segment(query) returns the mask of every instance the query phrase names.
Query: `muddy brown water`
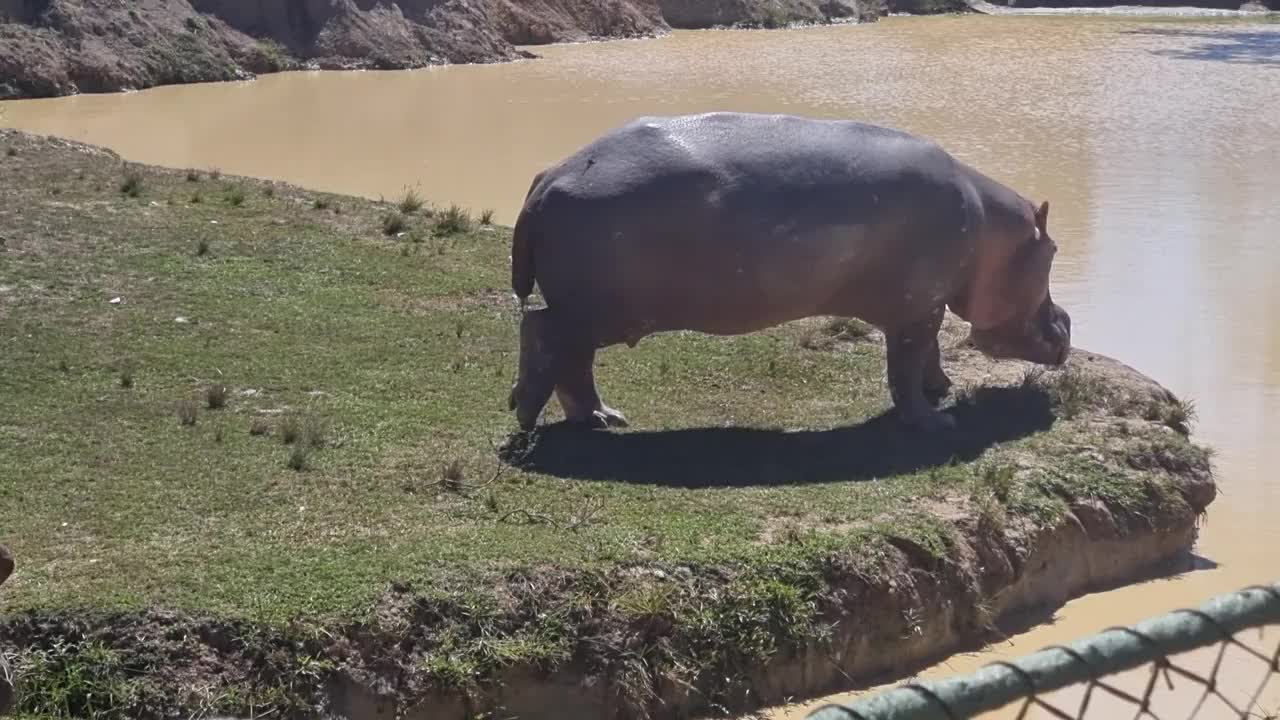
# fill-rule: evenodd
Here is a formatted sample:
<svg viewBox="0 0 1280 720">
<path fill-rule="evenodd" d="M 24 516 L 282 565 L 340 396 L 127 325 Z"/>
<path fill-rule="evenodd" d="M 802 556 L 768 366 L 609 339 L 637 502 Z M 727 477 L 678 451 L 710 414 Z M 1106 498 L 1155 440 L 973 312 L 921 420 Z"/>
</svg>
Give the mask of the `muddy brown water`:
<svg viewBox="0 0 1280 720">
<path fill-rule="evenodd" d="M 1076 599 L 1040 625 L 976 654 L 958 655 L 921 674 L 938 678 L 1205 600 L 1216 594 L 1280 578 L 1280 283 L 1280 25 L 1270 19 L 1060 14 L 1034 16 L 889 18 L 875 24 L 782 31 L 683 31 L 658 39 L 535 48 L 544 58 L 511 64 L 379 73 L 292 73 L 241 83 L 162 88 L 130 94 L 0 103 L 0 124 L 105 145 L 136 161 L 281 179 L 318 189 L 392 199 L 410 185 L 437 202 L 496 209 L 498 221 L 511 222 L 534 173 L 597 134 L 637 115 L 727 109 L 859 118 L 923 133 L 1036 200 L 1051 200 L 1050 230 L 1060 246 L 1053 292 L 1072 313 L 1077 344 L 1122 359 L 1196 403 L 1198 439 L 1214 447 L 1221 491 L 1202 530 L 1196 571 Z M 770 711 L 774 720 L 790 720 L 841 696 Z M 1231 666 L 1239 679 L 1262 670 L 1242 660 Z M 1211 706 L 1198 717 L 1225 717 Z"/>
</svg>

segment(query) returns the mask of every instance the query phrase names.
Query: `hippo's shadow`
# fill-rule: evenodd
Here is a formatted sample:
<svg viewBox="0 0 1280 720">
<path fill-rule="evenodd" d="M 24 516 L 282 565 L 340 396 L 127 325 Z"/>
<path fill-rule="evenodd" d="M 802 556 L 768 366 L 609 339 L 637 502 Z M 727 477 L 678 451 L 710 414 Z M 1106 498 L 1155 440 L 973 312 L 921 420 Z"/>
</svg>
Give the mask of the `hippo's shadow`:
<svg viewBox="0 0 1280 720">
<path fill-rule="evenodd" d="M 527 470 L 564 478 L 627 482 L 685 488 L 766 486 L 872 480 L 978 458 L 990 447 L 1052 428 L 1055 418 L 1048 395 L 1038 386 L 980 388 L 970 399 L 947 410 L 957 420 L 955 428 L 930 434 L 905 428 L 891 411 L 854 425 L 822 430 L 794 431 L 716 427 L 655 431 L 589 431 L 561 423 L 543 427 L 523 451 L 507 450 L 507 460 Z"/>
</svg>

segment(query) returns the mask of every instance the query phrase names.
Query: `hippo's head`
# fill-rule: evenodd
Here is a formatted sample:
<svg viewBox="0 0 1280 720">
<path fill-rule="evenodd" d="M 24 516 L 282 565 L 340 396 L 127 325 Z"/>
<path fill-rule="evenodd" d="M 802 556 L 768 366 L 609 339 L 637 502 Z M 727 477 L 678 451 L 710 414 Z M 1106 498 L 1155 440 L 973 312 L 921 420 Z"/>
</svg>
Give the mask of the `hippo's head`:
<svg viewBox="0 0 1280 720">
<path fill-rule="evenodd" d="M 1018 359 L 1050 366 L 1059 366 L 1066 362 L 1071 348 L 1071 322 L 1069 314 L 1053 302 L 1049 289 L 1049 274 L 1057 248 L 1047 231 L 1048 202 L 1044 202 L 1034 213 L 1034 226 L 1031 235 L 1015 245 L 998 272 L 998 281 L 992 284 L 1000 290 L 981 304 L 988 311 L 980 318 L 969 318 L 974 324 L 969 338 L 979 350 L 993 358 Z"/>
</svg>

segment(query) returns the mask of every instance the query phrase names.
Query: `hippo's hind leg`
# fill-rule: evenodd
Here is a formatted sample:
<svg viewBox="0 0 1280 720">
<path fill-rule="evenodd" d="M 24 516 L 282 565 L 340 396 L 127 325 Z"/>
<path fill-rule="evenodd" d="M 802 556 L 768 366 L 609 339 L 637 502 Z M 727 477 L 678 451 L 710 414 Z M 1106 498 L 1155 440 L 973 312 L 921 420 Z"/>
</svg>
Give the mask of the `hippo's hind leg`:
<svg viewBox="0 0 1280 720">
<path fill-rule="evenodd" d="M 548 309 L 526 311 L 521 320 L 518 368 L 517 379 L 509 394 L 509 409 L 516 411 L 518 422 L 522 430 L 528 431 L 534 428 L 555 387 L 554 349 L 555 341 Z"/>
<path fill-rule="evenodd" d="M 567 344 L 563 349 L 563 354 L 557 357 L 556 384 L 555 392 L 568 422 L 596 428 L 624 427 L 628 425 L 626 418 L 619 412 L 605 405 L 601 398 L 595 381 L 593 369 L 596 349 L 588 342 Z"/>
<path fill-rule="evenodd" d="M 623 415 L 603 403 L 596 387 L 593 370 L 595 349 L 590 341 L 578 340 L 572 325 L 548 308 L 526 312 L 521 320 L 520 333 L 520 349 L 517 380 L 509 395 L 509 408 L 516 411 L 521 430 L 532 430 L 550 398 L 555 392 L 569 422 L 597 427 L 625 427 L 627 423 Z"/>
<path fill-rule="evenodd" d="M 935 390 L 937 378 L 932 376 L 934 367 L 941 372 L 937 334 L 941 325 L 944 310 L 940 308 L 925 319 L 886 333 L 888 377 L 890 391 L 896 410 L 907 424 L 928 431 L 954 427 L 954 419 L 936 409 L 926 396 L 927 386 L 934 385 L 928 392 Z"/>
</svg>

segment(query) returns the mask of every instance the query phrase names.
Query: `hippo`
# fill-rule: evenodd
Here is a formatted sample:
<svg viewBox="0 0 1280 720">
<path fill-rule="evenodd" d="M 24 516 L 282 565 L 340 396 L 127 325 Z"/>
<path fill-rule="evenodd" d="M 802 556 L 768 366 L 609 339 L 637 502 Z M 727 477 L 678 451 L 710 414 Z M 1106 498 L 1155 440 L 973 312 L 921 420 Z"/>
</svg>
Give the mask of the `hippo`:
<svg viewBox="0 0 1280 720">
<path fill-rule="evenodd" d="M 947 308 L 970 324 L 970 342 L 987 356 L 1061 367 L 1070 354 L 1070 316 L 1050 298 L 1049 277 L 1057 247 L 1047 230 L 1048 201 L 1038 205 L 952 156 L 934 141 L 899 130 L 847 119 L 819 119 L 780 114 L 717 112 L 691 115 L 640 117 L 609 131 L 534 177 L 513 229 L 510 282 L 521 309 L 517 377 L 507 400 L 523 431 L 532 430 L 554 391 L 568 422 L 596 428 L 628 427 L 626 416 L 603 402 L 593 374 L 596 351 L 668 331 L 692 331 L 725 336 L 749 333 L 813 316 L 856 317 L 880 329 L 885 336 L 888 385 L 895 414 L 909 427 L 928 432 L 953 427 L 955 419 L 938 408 L 952 385 L 941 365 L 938 333 Z M 527 303 L 536 283 L 546 306 L 532 310 Z"/>
</svg>

